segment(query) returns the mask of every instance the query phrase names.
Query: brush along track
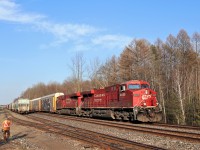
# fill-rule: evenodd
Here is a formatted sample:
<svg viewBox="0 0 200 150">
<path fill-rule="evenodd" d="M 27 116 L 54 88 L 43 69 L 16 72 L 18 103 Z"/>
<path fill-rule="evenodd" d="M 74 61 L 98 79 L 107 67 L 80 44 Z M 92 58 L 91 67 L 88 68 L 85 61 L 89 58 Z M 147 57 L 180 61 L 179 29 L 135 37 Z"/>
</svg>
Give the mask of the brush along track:
<svg viewBox="0 0 200 150">
<path fill-rule="evenodd" d="M 149 125 L 141 126 L 137 124 L 130 124 L 126 123 L 114 122 L 103 120 L 91 119 L 87 118 L 83 118 L 68 116 L 53 114 L 43 113 L 39 113 L 39 114 L 51 117 L 61 118 L 64 119 L 68 119 L 76 121 L 84 122 L 89 123 L 106 126 L 118 128 L 126 130 L 136 131 L 141 132 L 143 132 L 156 135 L 178 139 L 185 141 L 196 142 L 200 142 L 200 135 L 199 133 L 195 133 L 195 129 L 193 132 L 186 131 L 182 131 L 174 130 L 170 127 L 171 128 L 157 128 L 157 127 L 153 125 Z M 189 130 L 191 130 L 190 127 Z"/>
<path fill-rule="evenodd" d="M 26 121 L 16 118 L 10 114 L 12 116 L 12 120 L 17 123 L 22 125 L 25 126 L 33 127 L 44 131 L 61 135 L 74 138 L 74 139 L 79 140 L 90 143 L 91 144 L 97 145 L 102 148 L 105 149 L 121 150 L 144 149 L 163 149 L 155 146 L 146 145 L 141 143 L 139 143 L 135 142 L 119 138 L 112 136 L 107 135 L 86 130 L 80 128 L 76 128 L 72 126 L 70 126 L 60 123 L 50 120 L 33 116 L 28 116 L 28 118 L 29 118 L 42 123 L 38 123 Z"/>
</svg>

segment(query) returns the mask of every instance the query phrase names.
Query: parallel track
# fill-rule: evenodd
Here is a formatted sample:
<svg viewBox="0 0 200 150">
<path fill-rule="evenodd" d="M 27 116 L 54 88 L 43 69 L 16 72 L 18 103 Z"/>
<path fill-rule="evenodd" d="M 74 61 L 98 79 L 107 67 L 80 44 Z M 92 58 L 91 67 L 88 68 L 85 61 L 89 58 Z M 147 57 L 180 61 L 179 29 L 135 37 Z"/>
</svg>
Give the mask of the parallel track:
<svg viewBox="0 0 200 150">
<path fill-rule="evenodd" d="M 194 126 L 180 125 L 176 125 L 161 123 L 154 123 L 153 125 L 162 127 L 166 127 L 177 128 L 181 129 L 194 130 L 198 131 L 199 130 L 200 132 L 200 127 L 198 126 Z"/>
<path fill-rule="evenodd" d="M 106 126 L 119 128 L 121 129 L 134 131 L 143 132 L 156 135 L 168 137 L 172 138 L 179 139 L 186 141 L 196 142 L 200 142 L 200 134 L 198 133 L 194 133 L 183 131 L 164 129 L 156 128 L 152 126 L 153 127 L 147 126 L 140 126 L 132 124 L 128 124 L 115 122 L 102 120 L 90 119 L 76 117 L 68 116 L 54 114 L 42 113 L 38 113 L 40 114 L 48 116 L 52 116 L 57 118 L 68 119 L 83 122 L 89 123 Z M 191 130 L 190 127 L 189 130 Z M 196 129 L 191 129 L 194 130 Z"/>
<path fill-rule="evenodd" d="M 155 149 L 160 150 L 164 148 L 162 148 L 157 147 L 135 142 L 127 140 L 112 136 L 99 133 L 75 127 L 70 126 L 60 123 L 50 120 L 33 116 L 28 116 L 28 118 L 29 118 L 42 123 L 38 123 L 27 121 L 26 121 L 16 118 L 10 114 L 8 114 L 12 116 L 12 120 L 17 123 L 22 125 L 36 128 L 44 131 L 61 135 L 74 138 L 74 139 L 83 141 L 94 145 L 98 145 L 100 147 L 104 149 L 117 150 L 131 150 L 136 149 L 140 150 L 147 149 Z"/>
</svg>

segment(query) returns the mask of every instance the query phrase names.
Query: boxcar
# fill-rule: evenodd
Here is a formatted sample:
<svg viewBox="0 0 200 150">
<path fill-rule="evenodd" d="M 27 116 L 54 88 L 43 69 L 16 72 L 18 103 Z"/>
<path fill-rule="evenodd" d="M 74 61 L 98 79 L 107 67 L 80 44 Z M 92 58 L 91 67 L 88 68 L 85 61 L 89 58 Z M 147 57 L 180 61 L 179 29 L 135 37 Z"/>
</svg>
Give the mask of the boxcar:
<svg viewBox="0 0 200 150">
<path fill-rule="evenodd" d="M 8 104 L 8 109 L 11 110 L 12 110 L 12 103 Z"/>
<path fill-rule="evenodd" d="M 41 98 L 36 98 L 31 100 L 30 101 L 30 109 L 29 107 L 30 111 L 31 112 L 36 112 L 41 111 Z"/>
<path fill-rule="evenodd" d="M 18 113 L 24 114 L 22 113 L 28 113 L 29 111 L 29 99 L 25 99 L 21 98 L 17 100 L 18 106 Z"/>
<path fill-rule="evenodd" d="M 16 99 L 12 104 L 12 111 L 17 112 L 18 112 L 18 101 Z"/>
<path fill-rule="evenodd" d="M 56 101 L 58 96 L 64 95 L 64 93 L 53 93 L 55 94 L 46 95 L 48 96 L 41 97 L 41 111 L 46 112 L 56 112 Z"/>
</svg>

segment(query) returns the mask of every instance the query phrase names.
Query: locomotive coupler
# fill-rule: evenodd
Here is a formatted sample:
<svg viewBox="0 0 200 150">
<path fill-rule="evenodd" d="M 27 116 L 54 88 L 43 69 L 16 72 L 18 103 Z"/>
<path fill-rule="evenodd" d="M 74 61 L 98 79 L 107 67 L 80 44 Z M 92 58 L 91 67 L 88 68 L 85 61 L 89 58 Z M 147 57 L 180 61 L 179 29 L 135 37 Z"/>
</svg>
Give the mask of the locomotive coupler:
<svg viewBox="0 0 200 150">
<path fill-rule="evenodd" d="M 149 117 L 153 117 L 151 118 L 155 117 L 155 114 L 153 110 L 152 109 L 148 109 L 147 111 L 147 115 L 148 113 Z"/>
</svg>

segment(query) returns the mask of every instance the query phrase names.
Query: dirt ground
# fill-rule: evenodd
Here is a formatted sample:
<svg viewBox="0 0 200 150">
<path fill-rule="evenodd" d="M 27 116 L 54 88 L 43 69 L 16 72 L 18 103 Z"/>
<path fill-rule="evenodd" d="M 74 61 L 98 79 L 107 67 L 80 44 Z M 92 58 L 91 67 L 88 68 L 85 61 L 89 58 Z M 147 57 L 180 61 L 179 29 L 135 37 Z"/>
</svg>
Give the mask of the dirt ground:
<svg viewBox="0 0 200 150">
<path fill-rule="evenodd" d="M 0 149 L 7 150 L 96 150 L 100 148 L 94 147 L 93 147 L 89 144 L 80 142 L 70 138 L 57 135 L 48 133 L 45 132 L 34 128 L 21 126 L 22 125 L 15 124 L 15 122 L 13 122 L 11 128 L 11 136 L 9 142 L 5 143 L 3 140 L 3 135 L 1 131 L 0 134 Z M 0 112 L 0 121 L 1 123 L 5 120 L 5 115 L 3 111 L 1 109 Z M 21 116 L 17 114 L 13 114 L 21 118 L 26 118 L 23 116 Z"/>
</svg>

